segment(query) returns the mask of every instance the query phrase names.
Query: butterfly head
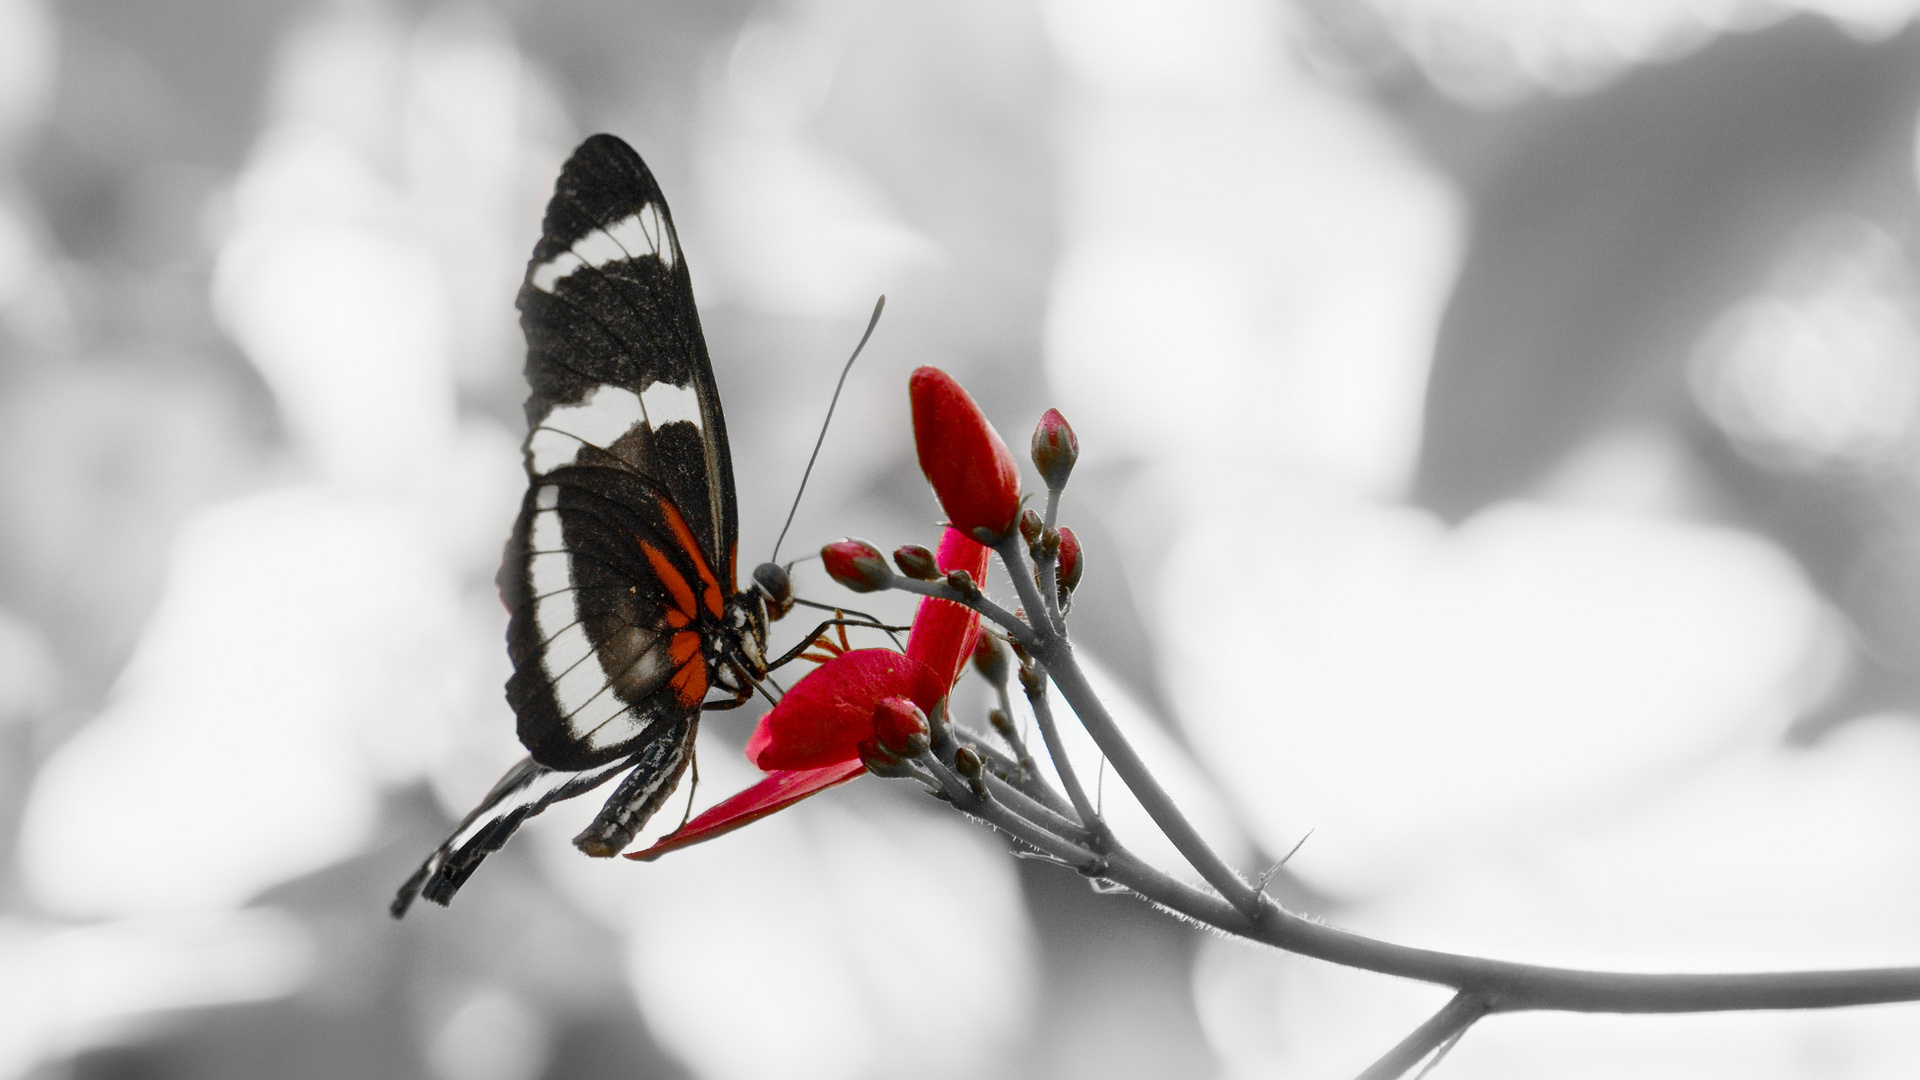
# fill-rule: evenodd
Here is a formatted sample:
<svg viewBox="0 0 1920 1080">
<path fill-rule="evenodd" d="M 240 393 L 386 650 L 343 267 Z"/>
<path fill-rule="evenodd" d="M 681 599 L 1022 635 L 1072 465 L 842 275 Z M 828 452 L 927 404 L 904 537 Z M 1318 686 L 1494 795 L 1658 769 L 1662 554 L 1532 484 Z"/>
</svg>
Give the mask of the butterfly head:
<svg viewBox="0 0 1920 1080">
<path fill-rule="evenodd" d="M 769 562 L 758 565 L 753 572 L 754 591 L 760 595 L 769 621 L 781 619 L 792 610 L 794 603 L 791 581 L 786 569 L 776 563 Z"/>
</svg>

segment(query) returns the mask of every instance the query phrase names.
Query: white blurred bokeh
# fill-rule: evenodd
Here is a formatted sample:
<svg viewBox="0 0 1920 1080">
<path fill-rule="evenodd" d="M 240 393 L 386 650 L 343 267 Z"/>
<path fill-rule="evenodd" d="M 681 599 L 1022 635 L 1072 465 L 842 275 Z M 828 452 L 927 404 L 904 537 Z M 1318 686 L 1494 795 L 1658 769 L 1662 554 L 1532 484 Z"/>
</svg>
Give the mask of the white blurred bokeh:
<svg viewBox="0 0 1920 1080">
<path fill-rule="evenodd" d="M 770 549 L 838 366 L 879 292 L 889 311 L 843 402 L 785 554 L 845 535 L 927 543 L 938 513 L 912 465 L 903 376 L 933 362 L 963 378 L 1015 446 L 1048 405 L 1070 416 L 1085 452 L 1063 516 L 1089 546 L 1074 624 L 1102 692 L 1196 821 L 1250 874 L 1292 853 L 1271 889 L 1308 913 L 1403 943 L 1581 966 L 1696 970 L 1920 963 L 1920 259 L 1915 147 L 1920 42 L 1910 0 L 1660 3 L 1274 0 L 691 4 L 0 0 L 0 546 L 0 1078 L 369 1075 L 438 1077 L 1351 1076 L 1442 1002 L 1444 993 L 1219 941 L 1037 861 L 901 786 L 863 780 L 709 845 L 646 864 L 585 861 L 566 842 L 594 806 L 557 807 L 486 864 L 451 908 L 386 919 L 390 891 L 516 756 L 493 571 L 520 494 L 520 345 L 512 302 L 558 164 L 582 134 L 611 129 L 646 156 L 673 204 L 727 405 L 748 561 Z M 1907 1077 L 1920 1060 L 1911 1007 L 1702 1018 L 1498 1017 L 1472 1032 L 1436 1076 Z M 1086 739 L 1069 729 L 1076 765 L 1144 856 L 1185 873 Z M 705 727 L 697 810 L 752 782 L 738 751 L 750 717 L 719 713 Z M 808 596 L 839 593 L 803 566 Z"/>
</svg>

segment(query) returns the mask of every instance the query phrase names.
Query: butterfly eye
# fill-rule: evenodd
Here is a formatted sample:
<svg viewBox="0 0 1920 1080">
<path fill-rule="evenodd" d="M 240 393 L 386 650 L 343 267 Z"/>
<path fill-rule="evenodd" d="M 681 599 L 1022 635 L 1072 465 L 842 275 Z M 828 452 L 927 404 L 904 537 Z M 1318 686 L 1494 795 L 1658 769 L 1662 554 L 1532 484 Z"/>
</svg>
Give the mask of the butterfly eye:
<svg viewBox="0 0 1920 1080">
<path fill-rule="evenodd" d="M 754 582 L 767 599 L 768 614 L 771 619 L 779 619 L 790 611 L 794 603 L 790 579 L 787 573 L 780 565 L 771 562 L 759 564 L 753 572 Z"/>
</svg>

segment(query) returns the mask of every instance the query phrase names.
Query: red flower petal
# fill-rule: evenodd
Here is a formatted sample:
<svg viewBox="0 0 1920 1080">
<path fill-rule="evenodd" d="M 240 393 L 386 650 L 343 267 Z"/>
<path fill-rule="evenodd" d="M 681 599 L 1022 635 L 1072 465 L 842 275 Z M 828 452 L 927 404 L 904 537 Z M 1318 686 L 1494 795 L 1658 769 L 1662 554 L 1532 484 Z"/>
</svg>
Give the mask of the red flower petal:
<svg viewBox="0 0 1920 1080">
<path fill-rule="evenodd" d="M 858 743 L 873 736 L 873 713 L 881 699 L 904 696 L 929 712 L 944 696 L 952 683 L 923 662 L 888 649 L 866 649 L 847 652 L 827 662 L 798 682 L 760 721 L 747 745 L 747 757 L 764 771 L 812 769 L 847 762 L 859 763 Z"/>
<path fill-rule="evenodd" d="M 971 536 L 997 538 L 1014 529 L 1020 509 L 1020 482 L 1017 464 L 1003 441 L 967 392 L 947 373 L 925 365 L 911 373 L 909 389 L 917 455 L 922 469 L 952 524 Z"/>
<path fill-rule="evenodd" d="M 950 601 L 928 598 L 919 603 L 909 634 L 906 655 L 922 662 L 945 678 L 945 685 L 950 687 L 959 677 L 972 653 L 978 633 L 979 613 Z M 965 569 L 977 584 L 984 586 L 989 563 L 990 550 L 949 527 L 945 532 L 935 561 L 942 573 Z"/>
<path fill-rule="evenodd" d="M 815 769 L 774 772 L 760 782 L 704 812 L 673 833 L 645 849 L 625 855 L 629 859 L 650 861 L 669 851 L 708 840 L 758 820 L 828 788 L 849 781 L 866 770 L 858 759 Z"/>
</svg>

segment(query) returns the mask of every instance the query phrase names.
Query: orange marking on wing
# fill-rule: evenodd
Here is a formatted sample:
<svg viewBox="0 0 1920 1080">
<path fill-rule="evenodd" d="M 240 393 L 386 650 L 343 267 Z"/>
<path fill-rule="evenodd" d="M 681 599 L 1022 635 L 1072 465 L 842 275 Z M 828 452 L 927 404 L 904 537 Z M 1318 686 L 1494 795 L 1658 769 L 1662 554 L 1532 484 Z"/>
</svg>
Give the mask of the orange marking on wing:
<svg viewBox="0 0 1920 1080">
<path fill-rule="evenodd" d="M 641 544 L 644 553 L 653 567 L 656 574 L 669 591 L 678 609 L 690 620 L 697 612 L 694 594 L 686 579 L 661 550 L 643 540 Z"/>
<path fill-rule="evenodd" d="M 675 505 L 669 500 L 663 497 L 658 500 L 669 529 L 673 534 L 675 542 L 690 556 L 705 587 L 704 596 L 707 607 L 715 617 L 722 617 L 725 611 L 724 600 L 719 583 L 712 571 L 706 564 L 700 548 L 689 527 Z"/>
<path fill-rule="evenodd" d="M 701 637 L 697 632 L 683 631 L 676 634 L 670 641 L 669 656 L 676 665 L 683 664 L 701 652 Z"/>
<path fill-rule="evenodd" d="M 708 692 L 708 679 L 704 658 L 697 656 L 679 668 L 669 682 L 669 686 L 674 690 L 677 702 L 684 708 L 691 709 L 698 708 Z"/>
</svg>

